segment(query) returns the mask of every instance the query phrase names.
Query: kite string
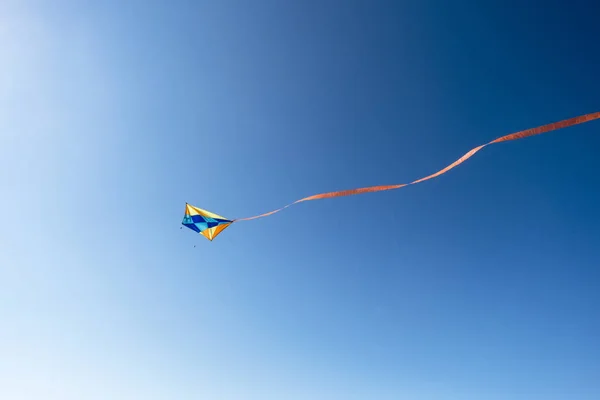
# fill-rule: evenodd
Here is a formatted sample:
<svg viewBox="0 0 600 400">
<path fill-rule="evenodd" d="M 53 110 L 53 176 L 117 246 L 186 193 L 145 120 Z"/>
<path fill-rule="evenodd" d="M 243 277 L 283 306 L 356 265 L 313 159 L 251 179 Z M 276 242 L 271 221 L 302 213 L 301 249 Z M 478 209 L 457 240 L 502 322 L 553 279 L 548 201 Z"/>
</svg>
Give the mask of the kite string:
<svg viewBox="0 0 600 400">
<path fill-rule="evenodd" d="M 300 202 L 339 197 L 375 192 L 398 189 L 410 185 L 416 184 L 439 176 L 447 172 L 461 164 L 470 158 L 476 153 L 485 147 L 494 144 L 502 142 L 516 140 L 580 124 L 594 120 L 600 119 L 600 112 L 596 112 L 537 127 L 524 130 L 500 137 L 483 145 L 471 149 L 456 161 L 435 173 L 419 179 L 407 184 L 385 185 L 368 187 L 339 191 L 323 193 L 305 197 L 278 209 L 262 214 L 251 217 L 236 219 L 232 222 L 252 220 L 272 215 Z"/>
</svg>

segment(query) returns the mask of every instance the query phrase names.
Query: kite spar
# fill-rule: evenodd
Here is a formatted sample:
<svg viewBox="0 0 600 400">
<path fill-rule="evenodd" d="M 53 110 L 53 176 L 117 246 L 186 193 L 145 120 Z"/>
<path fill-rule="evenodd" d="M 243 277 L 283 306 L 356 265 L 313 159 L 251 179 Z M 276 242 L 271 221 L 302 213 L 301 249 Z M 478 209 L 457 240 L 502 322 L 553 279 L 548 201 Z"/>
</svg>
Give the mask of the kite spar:
<svg viewBox="0 0 600 400">
<path fill-rule="evenodd" d="M 231 220 L 186 203 L 185 215 L 181 224 L 201 234 L 211 241 L 225 229 L 232 224 L 236 222 L 252 220 L 269 216 L 285 209 L 295 204 L 307 201 L 339 197 L 397 189 L 429 180 L 437 177 L 460 165 L 485 147 L 493 144 L 520 139 L 565 128 L 595 120 L 600 118 L 600 112 L 596 112 L 533 128 L 506 135 L 472 149 L 456 161 L 437 172 L 409 183 L 390 185 L 375 186 L 317 194 L 300 199 L 281 208 L 262 214 L 250 217 Z"/>
</svg>

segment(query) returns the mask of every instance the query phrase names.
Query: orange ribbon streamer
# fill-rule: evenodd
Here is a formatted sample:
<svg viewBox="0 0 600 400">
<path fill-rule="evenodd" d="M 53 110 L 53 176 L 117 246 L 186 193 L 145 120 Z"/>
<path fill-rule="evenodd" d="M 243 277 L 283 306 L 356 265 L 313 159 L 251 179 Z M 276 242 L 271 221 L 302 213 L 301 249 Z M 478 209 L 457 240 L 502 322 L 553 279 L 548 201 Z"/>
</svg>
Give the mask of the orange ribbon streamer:
<svg viewBox="0 0 600 400">
<path fill-rule="evenodd" d="M 232 222 L 251 220 L 269 216 L 300 202 L 339 197 L 397 189 L 435 178 L 445 173 L 461 164 L 470 158 L 476 153 L 485 147 L 492 144 L 520 139 L 565 128 L 595 120 L 600 118 L 600 112 L 596 112 L 533 128 L 506 135 L 480 146 L 473 148 L 456 161 L 435 173 L 406 184 L 386 185 L 369 187 L 324 193 L 314 195 L 300 199 L 281 208 L 266 213 L 251 217 L 237 219 Z"/>
</svg>

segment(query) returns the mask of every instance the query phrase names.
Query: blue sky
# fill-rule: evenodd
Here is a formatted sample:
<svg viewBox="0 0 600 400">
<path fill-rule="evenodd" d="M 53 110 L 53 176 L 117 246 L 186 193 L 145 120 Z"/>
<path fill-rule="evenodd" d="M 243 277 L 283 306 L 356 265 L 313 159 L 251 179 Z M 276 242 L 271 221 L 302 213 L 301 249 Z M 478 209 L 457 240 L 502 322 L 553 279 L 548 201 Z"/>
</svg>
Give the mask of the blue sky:
<svg viewBox="0 0 600 400">
<path fill-rule="evenodd" d="M 599 123 L 592 123 L 530 139 L 489 147 L 457 169 L 431 182 L 391 192 L 301 204 L 269 218 L 234 225 L 211 243 L 179 226 L 186 201 L 230 218 L 253 216 L 314 193 L 362 186 L 408 182 L 439 169 L 473 147 L 507 133 L 599 110 L 598 6 L 594 2 L 356 1 L 57 1 L 4 1 L 0 4 L 0 157 L 0 397 L 10 399 L 413 399 L 596 399 L 600 397 L 599 294 L 600 202 Z"/>
</svg>

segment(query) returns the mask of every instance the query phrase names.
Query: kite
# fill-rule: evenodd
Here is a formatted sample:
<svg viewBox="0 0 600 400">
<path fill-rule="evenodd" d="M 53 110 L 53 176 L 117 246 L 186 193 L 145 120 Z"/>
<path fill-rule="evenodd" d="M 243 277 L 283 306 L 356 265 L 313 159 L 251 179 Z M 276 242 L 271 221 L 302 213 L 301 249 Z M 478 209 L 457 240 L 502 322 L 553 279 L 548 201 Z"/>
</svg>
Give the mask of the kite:
<svg viewBox="0 0 600 400">
<path fill-rule="evenodd" d="M 423 182 L 438 177 L 461 164 L 485 147 L 493 144 L 520 139 L 565 128 L 595 120 L 600 118 L 600 111 L 533 128 L 506 135 L 472 149 L 450 165 L 432 174 L 409 183 L 389 185 L 375 186 L 317 194 L 297 200 L 281 208 L 262 214 L 250 217 L 230 220 L 221 216 L 193 206 L 187 203 L 182 224 L 188 228 L 201 234 L 211 241 L 225 229 L 235 222 L 252 220 L 269 216 L 301 202 L 331 198 L 398 189 L 407 186 Z"/>
<path fill-rule="evenodd" d="M 193 230 L 201 234 L 211 241 L 220 233 L 230 225 L 233 221 L 207 211 L 190 205 L 186 203 L 185 215 L 182 224 L 188 228 Z"/>
</svg>

